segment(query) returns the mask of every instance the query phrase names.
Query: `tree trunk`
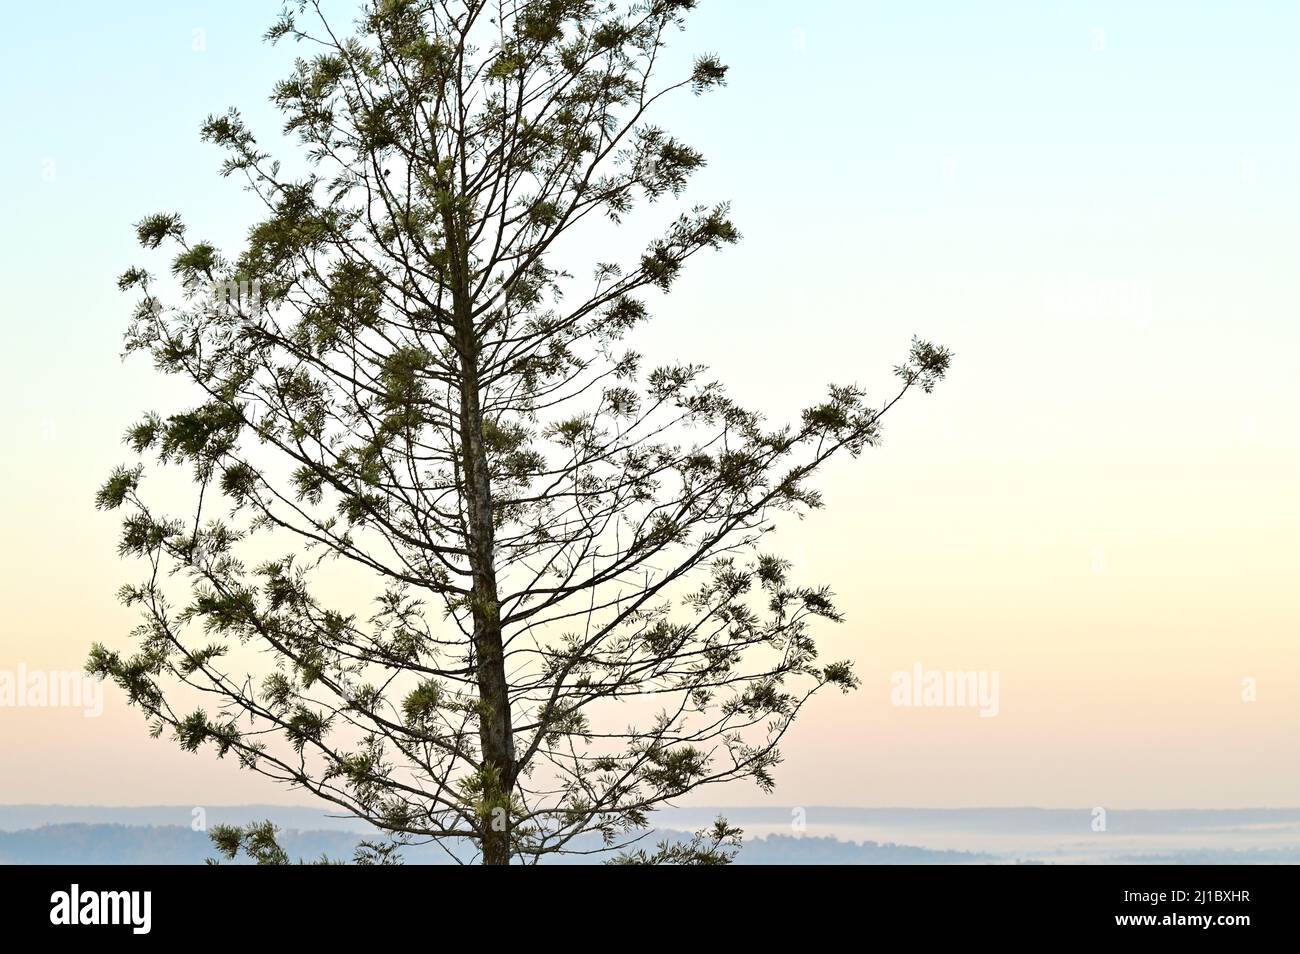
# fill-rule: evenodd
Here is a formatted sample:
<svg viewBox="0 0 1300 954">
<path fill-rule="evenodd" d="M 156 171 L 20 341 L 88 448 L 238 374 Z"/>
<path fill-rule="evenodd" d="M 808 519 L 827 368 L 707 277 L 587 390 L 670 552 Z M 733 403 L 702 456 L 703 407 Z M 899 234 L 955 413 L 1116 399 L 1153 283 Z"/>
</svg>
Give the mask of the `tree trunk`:
<svg viewBox="0 0 1300 954">
<path fill-rule="evenodd" d="M 469 520 L 467 546 L 472 574 L 472 601 L 473 637 L 480 704 L 480 742 L 488 817 L 480 820 L 483 864 L 509 864 L 511 819 L 507 800 L 514 784 L 515 765 L 509 692 L 505 675 L 500 610 L 495 568 L 492 492 L 484 435 L 478 367 L 478 350 L 468 301 L 455 303 L 462 378 L 460 410 L 461 443 L 464 492 Z"/>
</svg>

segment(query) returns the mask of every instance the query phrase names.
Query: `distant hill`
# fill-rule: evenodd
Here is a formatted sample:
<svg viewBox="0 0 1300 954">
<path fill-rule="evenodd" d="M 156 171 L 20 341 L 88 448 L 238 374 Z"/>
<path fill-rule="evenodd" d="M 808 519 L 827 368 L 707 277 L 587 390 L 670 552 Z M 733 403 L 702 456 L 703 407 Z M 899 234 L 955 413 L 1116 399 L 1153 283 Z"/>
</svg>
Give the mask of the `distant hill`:
<svg viewBox="0 0 1300 954">
<path fill-rule="evenodd" d="M 796 809 L 776 807 L 670 808 L 654 814 L 657 832 L 645 840 L 651 843 L 709 826 L 719 814 L 744 830 L 744 846 L 736 860 L 740 864 L 966 864 L 1027 862 L 1062 864 L 1235 864 L 1300 863 L 1300 808 L 1272 808 L 1233 810 L 1109 810 L 1104 831 L 1095 830 L 1092 809 L 987 808 L 965 809 L 845 808 L 813 807 Z M 141 807 L 0 805 L 0 863 L 200 864 L 213 853 L 206 834 L 190 830 L 197 810 L 189 806 L 145 806 Z M 350 860 L 359 839 L 381 837 L 364 822 L 301 806 L 241 805 L 204 807 L 199 816 L 209 829 L 218 824 L 244 824 L 269 819 L 283 831 L 282 842 L 293 858 Z M 445 849 L 428 845 L 404 849 L 407 864 L 451 864 Z M 597 857 L 551 858 L 552 863 L 592 863 Z M 595 841 L 576 846 L 594 851 L 602 847 Z"/>
<path fill-rule="evenodd" d="M 807 825 L 842 829 L 865 828 L 1002 833 L 1077 834 L 1091 832 L 1094 808 L 1050 809 L 1030 807 L 963 808 L 953 809 L 812 806 L 796 809 L 782 807 L 698 808 L 667 808 L 655 813 L 655 822 L 662 827 L 685 830 L 706 826 L 718 813 L 743 826 L 789 827 L 795 810 Z M 1148 835 L 1195 831 L 1255 828 L 1287 829 L 1300 836 L 1300 808 L 1254 808 L 1250 809 L 1109 809 L 1106 814 L 1107 832 L 1117 835 Z"/>
<path fill-rule="evenodd" d="M 178 826 L 189 830 L 194 817 L 194 807 L 180 805 L 132 806 L 132 807 L 21 804 L 17 805 L 0 805 L 0 832 L 35 828 L 46 825 L 77 823 L 97 825 L 112 824 L 134 826 Z M 203 817 L 208 828 L 220 824 L 241 824 L 268 819 L 285 829 L 364 832 L 373 830 L 368 824 L 353 817 L 338 817 L 318 808 L 252 804 L 246 805 L 203 807 Z"/>
<path fill-rule="evenodd" d="M 974 852 L 935 850 L 890 843 L 865 842 L 860 844 L 828 837 L 770 835 L 746 840 L 735 860 L 736 864 L 755 865 L 798 864 L 803 865 L 936 865 L 989 863 L 1002 860 L 996 855 Z"/>
<path fill-rule="evenodd" d="M 853 829 L 866 828 L 940 832 L 1048 834 L 1079 834 L 1091 831 L 1092 809 L 994 808 L 933 809 L 923 808 L 873 808 L 814 806 L 799 809 L 767 807 L 671 807 L 655 812 L 654 821 L 662 829 L 686 831 L 708 826 L 720 814 L 749 831 L 763 829 L 775 834 L 791 831 L 792 813 L 796 811 L 810 828 L 828 829 L 836 838 Z M 1109 834 L 1142 835 L 1252 829 L 1290 832 L 1300 843 L 1300 808 L 1109 810 L 1106 819 Z M 187 805 L 134 806 L 0 805 L 0 833 L 63 823 L 178 826 L 190 828 L 193 809 Z M 373 829 L 363 821 L 331 814 L 319 808 L 254 804 L 204 807 L 206 825 L 247 823 L 268 818 L 285 829 L 366 832 Z"/>
<path fill-rule="evenodd" d="M 122 865 L 145 864 L 202 864 L 215 853 L 206 834 L 177 826 L 131 826 L 127 825 L 68 823 L 10 832 L 0 832 L 0 864 L 85 864 Z M 304 853 L 313 858 L 325 853 L 349 859 L 357 840 L 355 836 L 341 832 L 285 832 L 283 844 L 295 856 Z"/>
<path fill-rule="evenodd" d="M 0 864 L 91 864 L 114 865 L 151 864 L 202 864 L 215 854 L 206 834 L 178 826 L 138 826 L 115 824 L 64 823 L 0 834 Z M 843 865 L 854 864 L 969 864 L 995 860 L 993 856 L 961 852 L 936 851 L 897 845 L 857 844 L 824 837 L 769 836 L 746 842 L 736 863 L 754 865 L 777 864 Z M 324 856 L 334 860 L 349 861 L 360 837 L 350 832 L 285 830 L 278 840 L 294 860 L 312 861 Z M 402 854 L 406 864 L 452 864 L 443 850 L 426 845 L 406 847 Z M 591 857 L 555 859 L 554 863 L 590 863 Z M 661 833 L 650 838 L 674 837 L 674 833 Z"/>
</svg>

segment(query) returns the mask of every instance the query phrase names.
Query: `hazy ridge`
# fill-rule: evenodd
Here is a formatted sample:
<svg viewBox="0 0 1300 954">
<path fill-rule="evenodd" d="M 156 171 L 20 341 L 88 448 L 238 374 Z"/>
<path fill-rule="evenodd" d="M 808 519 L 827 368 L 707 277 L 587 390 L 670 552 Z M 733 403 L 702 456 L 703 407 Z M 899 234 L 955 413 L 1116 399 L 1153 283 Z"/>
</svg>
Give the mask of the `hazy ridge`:
<svg viewBox="0 0 1300 954">
<path fill-rule="evenodd" d="M 744 846 L 736 860 L 742 864 L 920 864 L 1065 863 L 1201 864 L 1300 863 L 1300 809 L 1118 810 L 1105 813 L 1105 831 L 1094 830 L 1097 817 L 1093 809 L 993 808 L 951 809 L 810 807 L 703 807 L 666 809 L 654 817 L 658 829 L 642 845 L 706 826 L 720 814 L 745 830 Z M 241 824 L 270 818 L 282 831 L 281 843 L 295 860 L 349 860 L 359 839 L 375 833 L 365 822 L 306 807 L 259 805 L 211 806 L 100 806 L 0 805 L 0 864 L 88 863 L 93 864 L 201 864 L 214 853 L 206 834 L 195 825 Z M 434 845 L 411 845 L 402 852 L 407 864 L 453 863 L 446 851 Z M 589 862 L 600 858 L 581 856 L 556 862 Z M 596 841 L 579 847 L 599 849 Z"/>
</svg>

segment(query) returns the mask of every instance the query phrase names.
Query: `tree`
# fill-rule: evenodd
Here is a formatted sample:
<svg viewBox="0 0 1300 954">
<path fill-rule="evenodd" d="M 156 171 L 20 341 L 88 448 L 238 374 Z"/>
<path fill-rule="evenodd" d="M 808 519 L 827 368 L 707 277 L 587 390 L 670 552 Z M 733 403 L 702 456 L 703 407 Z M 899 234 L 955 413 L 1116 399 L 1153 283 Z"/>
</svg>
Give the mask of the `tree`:
<svg viewBox="0 0 1300 954">
<path fill-rule="evenodd" d="M 780 739 L 814 691 L 856 684 L 848 662 L 819 663 L 808 622 L 839 618 L 828 590 L 791 583 L 788 562 L 759 548 L 777 514 L 820 506 L 808 479 L 834 454 L 857 454 L 878 439 L 880 416 L 910 389 L 930 390 L 949 366 L 947 350 L 914 340 L 894 398 L 873 407 L 857 386 L 837 387 L 791 425 L 773 426 L 732 400 L 699 364 L 647 368 L 624 344 L 692 257 L 738 240 L 725 205 L 691 208 L 629 262 L 593 262 L 589 278 L 560 264 L 579 224 L 620 223 L 639 201 L 673 200 L 704 158 L 647 119 L 662 96 L 721 86 L 727 70 L 712 54 L 661 82 L 665 46 L 694 0 L 641 0 L 628 7 L 577 0 L 379 0 L 364 7 L 353 35 L 341 37 L 313 2 L 287 9 L 267 38 L 297 40 L 308 50 L 271 97 L 303 150 L 296 177 L 270 158 L 236 110 L 206 120 L 202 136 L 226 150 L 223 174 L 241 177 L 266 210 L 235 258 L 190 237 L 178 214 L 149 215 L 136 228 L 144 248 L 174 247 L 171 290 L 143 268 L 128 269 L 118 284 L 140 295 L 125 345 L 195 389 L 199 401 L 179 414 L 148 414 L 125 435 L 141 462 L 115 470 L 96 498 L 101 509 L 125 508 L 120 553 L 143 560 L 149 576 L 120 595 L 143 614 L 132 655 L 95 645 L 87 669 L 114 680 L 153 723 L 191 752 L 209 744 L 247 768 L 313 793 L 401 838 L 472 844 L 486 864 L 589 849 L 592 832 L 613 850 L 636 841 L 655 806 L 707 784 L 746 778 L 770 788 Z M 185 469 L 198 499 L 173 514 L 144 492 L 144 458 Z M 370 603 L 349 602 L 361 580 Z"/>
</svg>

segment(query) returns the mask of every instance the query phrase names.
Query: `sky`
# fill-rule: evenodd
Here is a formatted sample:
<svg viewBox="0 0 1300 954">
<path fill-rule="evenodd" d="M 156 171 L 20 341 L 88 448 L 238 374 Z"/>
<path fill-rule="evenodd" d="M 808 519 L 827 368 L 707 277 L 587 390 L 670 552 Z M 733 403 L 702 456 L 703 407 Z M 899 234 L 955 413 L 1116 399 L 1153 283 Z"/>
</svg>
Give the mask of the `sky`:
<svg viewBox="0 0 1300 954">
<path fill-rule="evenodd" d="M 854 659 L 863 686 L 850 696 L 821 695 L 789 735 L 773 796 L 748 788 L 704 793 L 706 803 L 850 806 L 1240 807 L 1300 805 L 1300 385 L 1297 317 L 1300 304 L 1300 7 L 1288 2 L 821 2 L 814 4 L 705 0 L 677 45 L 682 55 L 716 51 L 732 68 L 724 91 L 673 101 L 657 120 L 709 158 L 683 202 L 730 200 L 742 243 L 691 265 L 637 346 L 707 363 L 738 397 L 778 420 L 815 401 L 827 383 L 859 382 L 883 397 L 914 333 L 952 348 L 954 368 L 940 388 L 891 412 L 882 446 L 832 468 L 822 484 L 827 506 L 780 535 L 802 576 L 831 585 L 848 620 L 820 632 L 825 657 Z M 221 155 L 198 140 L 201 119 L 235 104 L 273 140 L 277 124 L 265 96 L 294 53 L 260 41 L 277 5 L 253 2 L 70 2 L 8 10 L 0 47 L 1 319 L 0 500 L 0 672 L 79 670 L 93 640 L 126 649 L 133 618 L 114 598 L 134 571 L 116 557 L 117 520 L 93 509 L 94 490 L 127 453 L 120 434 L 144 410 L 173 406 L 147 362 L 119 360 L 131 301 L 115 291 L 115 276 L 139 260 L 130 226 L 148 212 L 181 210 L 192 230 L 233 249 L 254 217 L 249 197 L 216 173 Z M 237 767 L 148 738 L 143 718 L 110 689 L 96 718 L 77 708 L 0 707 L 0 803 L 209 804 L 307 801 Z M 996 676 L 996 715 L 968 706 L 899 705 L 898 685 L 915 669 Z"/>
</svg>

